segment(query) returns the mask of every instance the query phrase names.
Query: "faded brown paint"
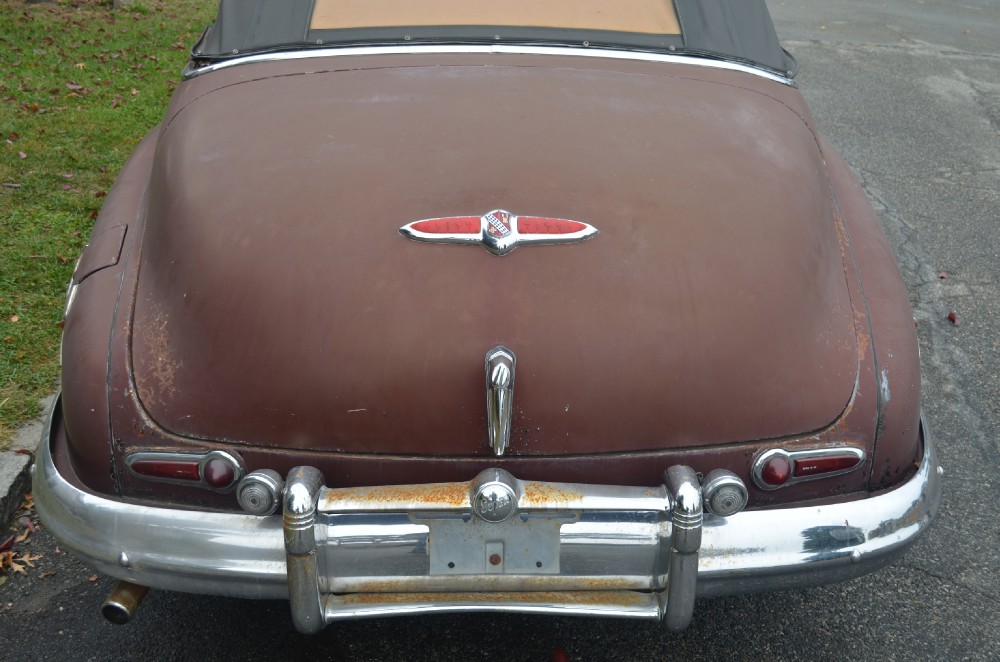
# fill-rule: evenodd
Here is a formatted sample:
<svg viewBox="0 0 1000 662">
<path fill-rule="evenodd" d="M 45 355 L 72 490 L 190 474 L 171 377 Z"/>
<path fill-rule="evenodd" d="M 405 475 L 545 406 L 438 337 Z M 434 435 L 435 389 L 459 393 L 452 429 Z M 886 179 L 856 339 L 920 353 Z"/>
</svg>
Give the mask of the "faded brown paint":
<svg viewBox="0 0 1000 662">
<path fill-rule="evenodd" d="M 265 78 L 204 93 L 169 120 L 160 142 L 152 183 L 132 343 L 137 382 L 164 353 L 144 333 L 162 310 L 170 316 L 174 389 L 142 400 L 157 423 L 180 435 L 274 447 L 307 446 L 345 452 L 487 456 L 482 359 L 488 349 L 502 342 L 518 355 L 516 409 L 509 455 L 546 455 L 688 447 L 820 430 L 838 417 L 851 396 L 857 375 L 855 331 L 823 165 L 811 128 L 770 93 L 778 84 L 754 79 L 745 90 L 691 78 L 697 68 L 630 62 L 611 74 L 566 57 L 530 67 L 518 56 L 495 56 L 486 68 L 404 60 L 405 69 L 363 66 L 351 71 Z M 422 245 L 397 236 L 398 227 L 415 219 L 484 212 L 494 207 L 594 223 L 602 234 L 583 245 L 520 248 L 500 259 L 473 247 Z M 296 118 L 282 128 L 273 123 L 278 115 Z M 531 118 L 559 116 L 556 126 Z"/>
<path fill-rule="evenodd" d="M 842 411 L 830 424 L 804 434 L 794 434 L 796 409 L 773 441 L 748 433 L 725 445 L 709 424 L 703 431 L 704 446 L 679 447 L 669 435 L 658 435 L 648 452 L 619 452 L 632 441 L 617 433 L 606 436 L 602 455 L 571 452 L 565 456 L 491 456 L 486 449 L 481 356 L 472 376 L 458 382 L 469 394 L 467 411 L 458 414 L 480 437 L 464 438 L 456 426 L 449 430 L 471 450 L 482 444 L 482 456 L 420 456 L 435 444 L 427 435 L 400 435 L 405 451 L 391 454 L 337 451 L 339 428 L 330 428 L 326 443 L 307 448 L 315 440 L 301 434 L 294 417 L 272 417 L 268 424 L 282 428 L 284 437 L 301 448 L 270 446 L 265 438 L 228 433 L 213 441 L 168 432 L 137 403 L 131 369 L 130 344 L 141 245 L 151 245 L 141 201 L 157 134 L 153 132 L 124 171 L 97 223 L 129 223 L 122 259 L 116 268 L 99 271 L 86 278 L 66 327 L 65 348 L 71 360 L 63 364 L 65 426 L 55 426 L 54 448 L 59 469 L 89 489 L 139 498 L 164 498 L 197 507 L 236 508 L 233 496 L 143 481 L 125 473 L 122 462 L 127 453 L 152 447 L 197 452 L 218 448 L 238 452 L 248 469 L 273 468 L 283 474 L 296 465 L 318 466 L 332 485 L 348 486 L 467 480 L 489 467 L 501 466 L 523 480 L 536 480 L 652 486 L 662 482 L 662 472 L 672 464 L 687 464 L 704 473 L 719 466 L 734 471 L 748 482 L 752 508 L 801 500 L 841 501 L 866 491 L 871 460 L 863 471 L 764 493 L 750 485 L 749 466 L 756 454 L 778 445 L 792 451 L 851 440 L 872 450 L 878 409 L 874 353 L 859 277 L 864 273 L 866 290 L 878 301 L 871 319 L 882 366 L 889 366 L 893 387 L 892 400 L 882 411 L 876 485 L 883 489 L 904 477 L 916 458 L 919 439 L 915 426 L 919 405 L 919 372 L 905 292 L 871 208 L 846 167 L 824 142 L 823 153 L 850 233 L 832 241 L 846 278 L 851 323 L 856 340 L 840 338 L 835 353 L 851 351 L 858 386 Z M 727 87 L 753 97 L 772 98 L 801 118 L 813 136 L 812 121 L 797 90 L 738 73 L 691 68 L 568 58 L 525 57 L 511 59 L 525 68 L 553 64 L 600 73 L 665 76 L 666 82 L 695 75 L 716 87 Z M 307 71 L 322 72 L 346 66 L 344 58 L 235 67 L 185 82 L 174 97 L 168 119 L 199 110 L 192 102 L 219 89 L 261 83 Z M 244 403 L 251 386 L 242 394 L 240 389 L 198 410 L 177 411 L 177 416 L 211 417 L 234 406 L 266 407 L 268 397 Z M 510 63 L 510 59 L 451 56 L 409 58 L 417 66 Z M 546 399 L 525 375 L 521 360 L 517 396 L 523 418 L 537 418 L 524 404 Z M 493 258 L 480 249 L 442 246 L 439 251 L 464 251 L 461 261 L 475 261 L 477 252 L 501 266 L 533 249 L 551 257 L 550 248 L 519 249 L 506 258 Z M 517 427 L 523 443 L 567 437 L 548 425 L 541 431 Z M 433 215 L 419 209 L 428 202 L 418 195 L 405 210 L 408 217 L 387 228 L 390 234 L 403 222 Z M 294 255 L 279 263 L 267 259 L 258 265 L 259 273 L 299 269 Z M 648 408 L 663 420 L 671 419 L 669 394 Z M 351 68 L 383 66 L 388 58 L 351 58 Z M 721 416 L 727 413 L 718 398 L 700 403 L 701 410 Z M 149 306 L 136 310 L 138 328 L 157 317 Z M 419 253 L 433 246 L 408 246 L 427 265 L 448 263 Z M 755 410 L 776 424 L 788 408 Z M 584 200 L 571 196 L 571 214 L 581 216 Z M 465 314 L 492 318 L 490 309 L 470 308 Z M 215 366 L 211 362 L 184 364 L 209 373 Z M 553 183 L 542 177 L 538 194 L 550 193 Z M 224 320 L 210 315 L 199 320 L 209 328 Z M 407 390 L 389 386 L 383 396 L 398 397 Z M 836 314 L 826 318 L 822 338 L 837 340 L 826 333 Z M 599 410 L 588 414 L 616 417 L 622 412 Z M 111 365 L 105 365 L 109 335 L 111 340 Z M 621 178 L 621 173 L 608 169 L 609 182 Z M 472 204 L 453 194 L 450 204 Z M 320 359 L 328 347 L 320 345 L 313 359 Z M 186 268 L 193 268 L 189 255 L 180 256 Z M 295 326 L 281 332 L 296 340 Z M 231 294 L 248 294 L 240 283 Z M 109 449 L 108 415 L 114 440 Z M 899 338 L 886 346 L 878 338 Z M 611 262 L 612 273 L 626 266 Z M 590 370 L 600 379 L 606 376 L 601 370 Z M 329 409 L 330 397 L 317 404 Z M 613 234 L 628 237 L 623 227 Z M 598 246 L 609 232 L 590 244 Z M 818 398 L 829 395 L 809 389 Z"/>
</svg>

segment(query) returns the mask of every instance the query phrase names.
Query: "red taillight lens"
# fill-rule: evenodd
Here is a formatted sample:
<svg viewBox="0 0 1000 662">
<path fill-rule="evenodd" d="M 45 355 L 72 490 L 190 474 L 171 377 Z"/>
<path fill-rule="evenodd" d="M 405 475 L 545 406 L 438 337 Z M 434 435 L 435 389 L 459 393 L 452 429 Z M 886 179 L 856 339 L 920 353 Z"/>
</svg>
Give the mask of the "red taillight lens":
<svg viewBox="0 0 1000 662">
<path fill-rule="evenodd" d="M 794 477 L 800 477 L 815 476 L 828 473 L 845 471 L 853 468 L 860 463 L 861 458 L 856 455 L 840 455 L 816 458 L 807 458 L 795 461 L 794 472 Z"/>
<path fill-rule="evenodd" d="M 173 480 L 181 480 L 200 481 L 199 461 L 151 460 L 138 460 L 131 463 L 131 469 L 136 473 L 146 477 Z"/>
</svg>

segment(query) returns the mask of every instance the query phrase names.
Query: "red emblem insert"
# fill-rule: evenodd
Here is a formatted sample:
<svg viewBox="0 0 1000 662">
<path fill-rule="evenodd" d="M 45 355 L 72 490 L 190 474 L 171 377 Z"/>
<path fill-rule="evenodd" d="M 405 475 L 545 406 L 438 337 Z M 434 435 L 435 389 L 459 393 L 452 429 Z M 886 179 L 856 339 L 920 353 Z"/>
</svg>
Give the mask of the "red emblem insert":
<svg viewBox="0 0 1000 662">
<path fill-rule="evenodd" d="M 431 234 L 441 234 L 445 235 L 458 234 L 479 234 L 480 230 L 481 221 L 480 217 L 469 217 L 454 217 L 433 219 L 412 223 L 409 227 L 416 231 Z"/>
<path fill-rule="evenodd" d="M 516 216 L 505 210 L 495 209 L 479 217 L 465 216 L 436 218 L 416 221 L 403 226 L 399 231 L 403 236 L 420 242 L 440 243 L 479 244 L 495 255 L 505 255 L 518 245 L 526 243 L 545 244 L 582 242 L 597 234 L 597 229 L 587 223 L 564 219 L 527 216 L 522 217 Z"/>
</svg>

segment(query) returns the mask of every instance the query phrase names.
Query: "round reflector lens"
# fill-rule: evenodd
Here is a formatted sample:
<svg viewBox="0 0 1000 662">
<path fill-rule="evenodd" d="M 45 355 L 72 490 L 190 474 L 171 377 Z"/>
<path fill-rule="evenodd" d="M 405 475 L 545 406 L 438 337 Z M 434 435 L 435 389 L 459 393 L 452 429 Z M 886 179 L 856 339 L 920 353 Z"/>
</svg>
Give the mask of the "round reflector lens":
<svg viewBox="0 0 1000 662">
<path fill-rule="evenodd" d="M 775 455 L 766 461 L 762 468 L 760 476 L 768 485 L 778 486 L 782 485 L 790 479 L 792 470 L 791 465 L 787 458 L 781 455 Z"/>
<path fill-rule="evenodd" d="M 232 463 L 220 457 L 212 457 L 205 465 L 203 471 L 203 476 L 206 483 L 213 488 L 226 488 L 234 482 L 236 475 L 236 471 Z"/>
</svg>

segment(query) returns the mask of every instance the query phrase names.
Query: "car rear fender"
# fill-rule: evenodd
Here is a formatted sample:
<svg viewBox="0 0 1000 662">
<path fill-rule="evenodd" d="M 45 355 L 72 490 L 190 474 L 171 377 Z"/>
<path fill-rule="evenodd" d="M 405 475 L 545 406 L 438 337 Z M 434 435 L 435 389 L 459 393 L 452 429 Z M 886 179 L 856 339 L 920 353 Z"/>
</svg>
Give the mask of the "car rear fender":
<svg viewBox="0 0 1000 662">
<path fill-rule="evenodd" d="M 65 317 L 62 345 L 63 353 L 74 360 L 62 365 L 62 381 L 66 394 L 63 401 L 72 459 L 79 475 L 86 476 L 89 487 L 104 492 L 115 492 L 115 485 L 110 438 L 108 384 L 109 344 L 126 261 L 135 233 L 130 231 L 142 210 L 160 126 L 146 135 L 125 165 L 110 192 L 97 218 L 88 244 L 81 257 L 71 282 Z"/>
<path fill-rule="evenodd" d="M 918 460 L 919 446 L 920 374 L 916 325 L 906 289 L 892 249 L 866 193 L 847 165 L 827 141 L 821 143 L 835 196 L 862 284 L 864 301 L 869 317 L 877 379 L 877 426 L 870 487 L 873 491 L 889 488 L 911 474 Z"/>
</svg>

